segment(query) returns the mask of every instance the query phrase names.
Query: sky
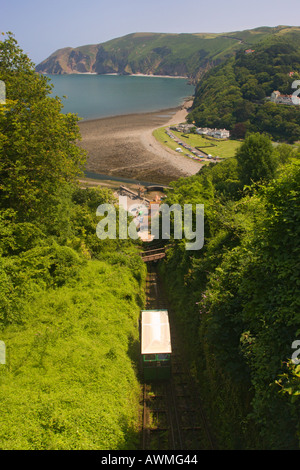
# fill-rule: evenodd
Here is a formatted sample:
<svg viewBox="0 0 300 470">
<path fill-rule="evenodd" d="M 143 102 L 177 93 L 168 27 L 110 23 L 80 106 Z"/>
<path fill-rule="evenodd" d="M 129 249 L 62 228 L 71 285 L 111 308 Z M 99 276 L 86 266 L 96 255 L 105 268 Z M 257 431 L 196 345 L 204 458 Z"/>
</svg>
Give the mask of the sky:
<svg viewBox="0 0 300 470">
<path fill-rule="evenodd" d="M 0 32 L 13 32 L 20 46 L 35 64 L 39 63 L 59 48 L 101 43 L 130 33 L 143 32 L 179 33 L 224 32 L 237 31 L 264 26 L 290 25 L 300 26 L 299 0 L 290 0 L 285 3 L 280 0 L 254 0 L 247 2 L 239 0 L 100 0 L 0 0 Z"/>
</svg>

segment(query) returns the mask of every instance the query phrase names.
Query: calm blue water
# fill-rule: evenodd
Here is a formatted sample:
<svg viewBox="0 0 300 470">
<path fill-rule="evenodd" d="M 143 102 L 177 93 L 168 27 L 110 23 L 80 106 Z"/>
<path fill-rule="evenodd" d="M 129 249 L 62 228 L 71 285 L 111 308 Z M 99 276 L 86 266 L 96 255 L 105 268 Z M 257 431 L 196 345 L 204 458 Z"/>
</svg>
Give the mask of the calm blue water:
<svg viewBox="0 0 300 470">
<path fill-rule="evenodd" d="M 63 112 L 70 112 L 78 114 L 78 116 L 84 119 L 91 119 L 136 113 L 156 111 L 176 107 L 182 104 L 185 98 L 194 95 L 194 86 L 188 84 L 187 79 L 178 79 L 159 77 L 147 77 L 104 75 L 48 75 L 54 85 L 53 94 L 61 98 L 64 106 Z M 62 98 L 65 94 L 66 98 Z"/>
</svg>

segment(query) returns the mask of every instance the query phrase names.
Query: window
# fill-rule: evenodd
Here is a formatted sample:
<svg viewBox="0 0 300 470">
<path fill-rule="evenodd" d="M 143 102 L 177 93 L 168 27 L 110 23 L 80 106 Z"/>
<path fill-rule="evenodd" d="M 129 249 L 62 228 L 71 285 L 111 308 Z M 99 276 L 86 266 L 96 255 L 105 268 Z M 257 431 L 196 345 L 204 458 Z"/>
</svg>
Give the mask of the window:
<svg viewBox="0 0 300 470">
<path fill-rule="evenodd" d="M 168 354 L 157 354 L 157 360 L 160 361 L 168 361 L 170 359 L 170 355 Z"/>
<path fill-rule="evenodd" d="M 147 362 L 151 362 L 156 360 L 156 355 L 154 354 L 146 354 L 148 355 L 144 355 L 144 361 Z"/>
</svg>

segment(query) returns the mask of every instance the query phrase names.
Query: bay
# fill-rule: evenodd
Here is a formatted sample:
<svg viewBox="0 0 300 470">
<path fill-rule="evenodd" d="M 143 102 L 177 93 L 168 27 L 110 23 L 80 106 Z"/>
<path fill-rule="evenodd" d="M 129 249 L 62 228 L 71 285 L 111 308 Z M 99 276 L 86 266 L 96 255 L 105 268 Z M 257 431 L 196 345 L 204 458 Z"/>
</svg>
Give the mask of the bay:
<svg viewBox="0 0 300 470">
<path fill-rule="evenodd" d="M 147 112 L 153 112 L 178 107 L 189 97 L 193 95 L 195 89 L 193 85 L 189 84 L 187 79 L 181 78 L 108 75 L 78 74 L 72 74 L 68 75 L 47 75 L 50 79 L 53 86 L 52 94 L 62 99 L 63 107 L 62 112 L 65 113 L 71 112 L 76 114 L 84 120 Z"/>
</svg>

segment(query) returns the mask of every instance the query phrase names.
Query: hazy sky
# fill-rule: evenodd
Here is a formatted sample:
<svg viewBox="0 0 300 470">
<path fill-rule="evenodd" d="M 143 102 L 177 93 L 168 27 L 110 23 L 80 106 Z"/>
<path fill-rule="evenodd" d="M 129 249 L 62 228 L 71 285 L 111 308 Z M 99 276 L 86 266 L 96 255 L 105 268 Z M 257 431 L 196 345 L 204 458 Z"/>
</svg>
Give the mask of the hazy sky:
<svg viewBox="0 0 300 470">
<path fill-rule="evenodd" d="M 82 45 L 99 43 L 134 32 L 160 32 L 183 33 L 206 32 L 224 32 L 235 31 L 262 26 L 293 25 L 300 25 L 299 0 L 290 0 L 286 2 L 279 0 L 252 0 L 251 2 L 239 0 L 92 0 L 0 0 L 0 32 L 12 31 L 21 47 L 35 63 L 39 63 L 57 49 L 68 46 L 75 47 Z"/>
</svg>

